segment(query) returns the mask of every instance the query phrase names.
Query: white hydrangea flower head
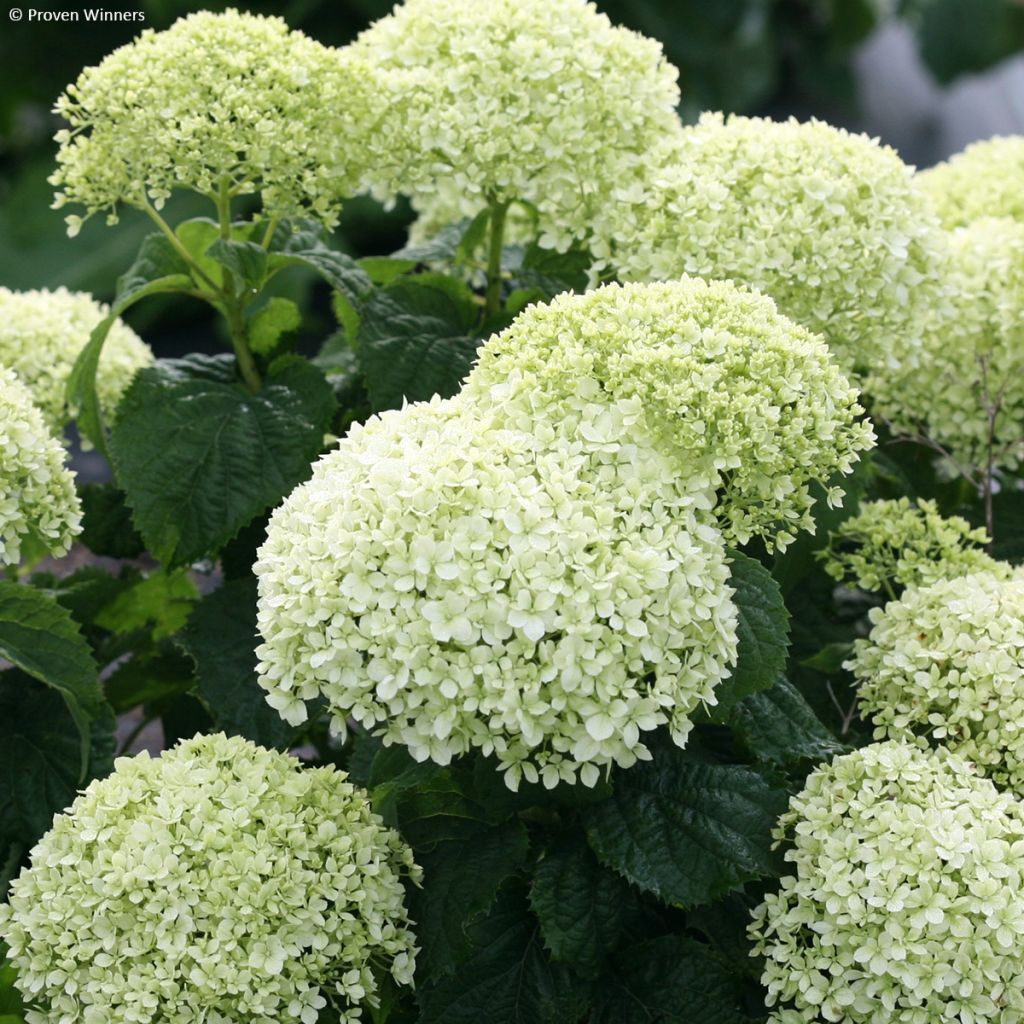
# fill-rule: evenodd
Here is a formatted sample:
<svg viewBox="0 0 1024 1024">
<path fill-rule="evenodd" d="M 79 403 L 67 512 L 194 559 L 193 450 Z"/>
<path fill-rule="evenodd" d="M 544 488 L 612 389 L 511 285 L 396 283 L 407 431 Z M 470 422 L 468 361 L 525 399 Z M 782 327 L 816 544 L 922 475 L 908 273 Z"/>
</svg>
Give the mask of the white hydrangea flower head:
<svg viewBox="0 0 1024 1024">
<path fill-rule="evenodd" d="M 353 429 L 273 515 L 255 567 L 259 583 L 259 676 L 271 705 L 293 724 L 306 719 L 305 701 L 324 696 L 342 733 L 349 719 L 408 749 L 415 758 L 444 764 L 474 748 L 495 756 L 511 789 L 521 780 L 595 784 L 605 765 L 627 766 L 649 757 L 642 735 L 667 722 L 677 744 L 684 745 L 696 706 L 715 703 L 715 688 L 736 661 L 736 613 L 722 540 L 707 511 L 708 491 L 677 486 L 663 457 L 643 445 L 610 443 L 590 451 L 540 423 L 537 434 L 499 427 L 452 401 L 434 401 L 381 415 Z"/>
<path fill-rule="evenodd" d="M 1004 566 L 1000 572 L 982 572 L 908 589 L 899 599 L 871 612 L 872 631 L 867 639 L 857 640 L 848 666 L 858 680 L 861 714 L 874 724 L 876 738 L 889 737 L 943 745 L 975 763 L 979 771 L 1024 796 L 1024 571 Z"/>
<path fill-rule="evenodd" d="M 65 465 L 65 451 L 58 439 L 50 432 L 41 412 L 33 403 L 31 394 L 12 370 L 0 365 L 0 566 L 20 562 L 24 542 L 39 544 L 54 555 L 63 555 L 68 551 L 73 539 L 81 530 L 82 511 L 72 475 Z"/>
<path fill-rule="evenodd" d="M 640 176 L 622 179 L 617 196 L 596 213 L 594 255 L 629 280 L 664 280 L 686 274 L 737 281 L 773 296 L 784 314 L 825 337 L 845 370 L 861 370 L 883 357 L 891 336 L 914 331 L 917 308 L 927 303 L 926 278 L 931 276 L 934 216 L 910 169 L 894 151 L 862 135 L 852 134 L 819 121 L 801 122 L 705 114 L 698 123 L 659 147 Z"/>
<path fill-rule="evenodd" d="M 801 529 L 813 529 L 811 484 L 848 471 L 874 438 L 870 425 L 860 418 L 859 395 L 835 365 L 823 340 L 779 314 L 773 300 L 728 283 L 685 278 L 669 282 L 605 286 L 582 295 L 562 294 L 548 304 L 529 307 L 507 329 L 487 341 L 460 397 L 496 410 L 495 414 L 522 430 L 540 419 L 563 424 L 563 429 L 586 439 L 589 434 L 612 439 L 610 422 L 581 422 L 579 404 L 632 402 L 639 411 L 639 426 L 668 457 L 677 476 L 707 479 L 720 491 L 716 513 L 728 542 L 744 543 L 756 535 L 782 549 Z M 828 500 L 839 503 L 843 492 L 835 487 Z"/>
<path fill-rule="evenodd" d="M 462 213 L 470 214 L 490 202 L 525 201 L 536 208 L 546 246 L 564 249 L 587 232 L 590 217 L 621 178 L 646 161 L 649 148 L 662 136 L 679 130 L 677 70 L 665 60 L 660 43 L 614 25 L 586 0 L 459 0 L 408 0 L 363 33 L 354 44 L 355 53 L 389 77 L 399 96 L 392 113 L 402 129 L 378 145 L 370 183 L 379 195 L 407 194 L 420 201 L 441 188 L 463 199 Z"/>
<path fill-rule="evenodd" d="M 332 226 L 341 200 L 356 192 L 367 164 L 367 138 L 375 128 L 377 93 L 372 69 L 289 28 L 281 18 L 245 14 L 231 9 L 221 13 L 200 12 L 186 16 L 164 31 L 144 30 L 134 41 L 114 51 L 97 66 L 87 68 L 58 101 L 55 109 L 71 126 L 58 133 L 58 168 L 50 180 L 57 188 L 55 207 L 80 203 L 89 214 L 103 210 L 116 223 L 118 204 L 160 206 L 175 188 L 186 188 L 214 196 L 225 182 L 233 195 L 260 193 L 265 214 L 274 217 L 309 214 Z M 82 218 L 67 218 L 73 234 Z"/>
<path fill-rule="evenodd" d="M 991 557 L 981 548 L 990 541 L 985 528 L 973 528 L 960 516 L 942 516 L 935 501 L 923 500 L 916 504 L 904 497 L 894 500 L 881 500 L 862 503 L 856 515 L 846 520 L 830 535 L 827 547 L 817 554 L 832 579 L 870 591 L 885 591 L 894 597 L 897 588 L 919 586 L 980 571 L 1010 573 L 1010 566 Z"/>
<path fill-rule="evenodd" d="M 70 418 L 64 402 L 67 381 L 78 355 L 88 342 L 91 331 L 109 314 L 109 307 L 85 293 L 70 292 L 66 289 L 15 291 L 0 287 L 0 362 L 16 370 L 21 381 L 29 387 L 36 405 L 41 409 L 52 431 L 59 435 Z M 151 364 L 154 358 L 151 349 L 119 318 L 114 323 L 107 337 L 97 371 L 96 386 L 100 404 L 107 422 L 112 422 L 117 404 L 138 370 Z"/>
<path fill-rule="evenodd" d="M 1018 1024 L 1024 1017 L 1024 814 L 1021 803 L 975 773 L 970 763 L 945 751 L 931 752 L 891 741 L 872 745 L 840 757 L 811 774 L 777 827 L 776 840 L 789 846 L 785 855 L 792 872 L 755 912 L 751 931 L 756 954 L 765 958 L 762 980 L 768 990 L 769 1024 L 940 1024 Z"/>
<path fill-rule="evenodd" d="M 304 770 L 295 758 L 221 735 L 195 737 L 152 760 L 147 753 L 116 760 L 114 774 L 89 786 L 31 852 L 31 864 L 11 885 L 9 905 L 0 907 L 0 935 L 8 943 L 20 991 L 35 1008 L 26 1012 L 27 1024 L 108 1024 L 112 1021 L 160 1024 L 264 1024 L 284 1020 L 315 1024 L 323 1007 L 332 1004 L 345 1024 L 364 1020 L 360 1006 L 376 998 L 381 974 L 390 973 L 399 984 L 411 985 L 416 949 L 404 903 L 403 877 L 419 878 L 409 848 L 370 809 L 368 797 L 331 766 Z"/>
<path fill-rule="evenodd" d="M 1024 459 L 1024 274 L 1024 223 L 1004 218 L 983 218 L 948 235 L 949 254 L 943 274 L 948 308 L 935 310 L 926 317 L 921 348 L 910 348 L 894 338 L 890 363 L 867 379 L 865 390 L 872 398 L 872 412 L 889 421 L 896 433 L 926 436 L 946 450 L 957 466 L 975 470 L 988 464 L 990 433 L 993 465 L 1012 470 Z"/>
<path fill-rule="evenodd" d="M 962 227 L 984 217 L 1008 217 L 1024 223 L 1024 135 L 996 137 L 972 144 L 943 163 L 919 173 L 919 182 L 930 197 L 944 225 L 948 228 Z"/>
</svg>

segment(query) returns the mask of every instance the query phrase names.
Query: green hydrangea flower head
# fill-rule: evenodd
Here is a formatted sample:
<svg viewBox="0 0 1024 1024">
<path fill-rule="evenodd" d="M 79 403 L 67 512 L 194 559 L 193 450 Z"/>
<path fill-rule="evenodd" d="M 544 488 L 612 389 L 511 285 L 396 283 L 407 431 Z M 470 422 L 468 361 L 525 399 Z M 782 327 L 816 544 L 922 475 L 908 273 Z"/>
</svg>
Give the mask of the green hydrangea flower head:
<svg viewBox="0 0 1024 1024">
<path fill-rule="evenodd" d="M 666 722 L 679 746 L 685 743 L 697 705 L 715 703 L 715 688 L 736 661 L 736 615 L 722 540 L 706 510 L 707 492 L 682 490 L 658 452 L 635 444 L 591 452 L 541 424 L 535 434 L 497 426 L 454 401 L 432 401 L 381 415 L 352 430 L 272 516 L 255 568 L 259 583 L 259 678 L 271 705 L 290 723 L 306 719 L 306 701 L 325 696 L 340 733 L 350 718 L 392 743 L 404 744 L 415 758 L 444 764 L 473 748 L 495 757 L 511 789 L 522 780 L 595 784 L 603 767 L 650 758 L 642 736 Z"/>
<path fill-rule="evenodd" d="M 11 369 L 0 365 L 0 565 L 16 564 L 21 560 L 23 544 L 27 541 L 59 556 L 68 552 L 73 539 L 81 530 L 82 511 L 72 475 L 65 465 L 65 450 L 48 428 L 40 411 L 33 403 L 31 394 Z"/>
<path fill-rule="evenodd" d="M 672 280 L 683 273 L 743 283 L 774 297 L 782 313 L 825 337 L 844 369 L 863 369 L 883 357 L 892 335 L 913 333 L 918 308 L 928 303 L 926 280 L 931 275 L 934 217 L 910 170 L 894 151 L 862 135 L 852 134 L 816 120 L 805 123 L 707 114 L 675 140 L 662 144 L 639 176 L 622 180 L 616 198 L 596 213 L 594 253 L 627 280 Z"/>
<path fill-rule="evenodd" d="M 889 737 L 947 746 L 976 764 L 979 771 L 1024 796 L 1024 572 L 1006 566 L 1000 572 L 983 572 L 908 589 L 901 598 L 871 612 L 872 629 L 868 638 L 857 640 L 848 666 L 859 682 L 859 701 L 862 715 L 874 724 L 876 738 Z"/>
<path fill-rule="evenodd" d="M 949 254 L 943 272 L 946 302 L 926 316 L 921 347 L 911 347 L 894 338 L 889 362 L 866 381 L 865 389 L 873 398 L 872 412 L 889 421 L 896 433 L 925 436 L 947 451 L 956 466 L 970 471 L 987 465 L 990 452 L 994 466 L 1014 470 L 1024 457 L 1024 270 L 1024 223 L 1004 218 L 983 218 L 948 235 Z"/>
<path fill-rule="evenodd" d="M 11 885 L 9 905 L 0 907 L 0 935 L 8 943 L 19 989 L 33 1008 L 26 1013 L 27 1024 L 135 1022 L 139 1024 L 266 1024 L 283 1019 L 314 1024 L 329 1003 L 346 1024 L 366 1019 L 360 1007 L 375 1003 L 383 974 L 411 985 L 416 950 L 404 903 L 403 878 L 419 878 L 409 848 L 370 809 L 368 797 L 331 766 L 304 770 L 295 758 L 221 735 L 195 737 L 152 760 L 146 753 L 116 760 L 113 775 L 89 785 L 31 852 L 31 864 Z"/>
<path fill-rule="evenodd" d="M 86 68 L 58 101 L 55 109 L 71 126 L 58 132 L 58 168 L 50 180 L 57 188 L 55 207 L 79 203 L 89 214 L 107 210 L 109 222 L 116 222 L 119 205 L 160 207 L 174 189 L 185 188 L 213 196 L 224 186 L 233 195 L 260 193 L 265 214 L 271 217 L 309 214 L 333 226 L 340 201 L 357 191 L 367 164 L 366 138 L 374 130 L 372 69 L 289 28 L 282 19 L 228 11 L 221 13 L 200 12 L 180 19 L 166 31 L 147 30 L 93 67 Z M 67 218 L 72 235 L 80 226 L 80 216 Z"/>
<path fill-rule="evenodd" d="M 0 287 L 0 362 L 16 370 L 22 382 L 30 388 L 35 403 L 42 411 L 52 431 L 59 434 L 70 418 L 64 402 L 67 381 L 78 355 L 88 342 L 91 331 L 109 314 L 109 308 L 85 293 L 71 292 L 64 288 L 18 292 Z M 138 370 L 153 363 L 152 350 L 127 325 L 117 319 L 108 334 L 97 371 L 96 384 L 100 404 L 107 422 L 112 422 L 117 404 Z"/>
<path fill-rule="evenodd" d="M 979 571 L 1009 572 L 1009 567 L 988 555 L 981 547 L 990 541 L 985 528 L 973 528 L 960 516 L 942 516 L 935 501 L 923 500 L 916 504 L 905 498 L 864 502 L 857 514 L 843 522 L 830 536 L 826 548 L 817 554 L 832 579 L 870 591 L 885 591 L 894 597 L 897 589 L 919 586 Z"/>
<path fill-rule="evenodd" d="M 582 295 L 563 294 L 548 304 L 529 307 L 506 330 L 488 340 L 461 396 L 490 408 L 520 430 L 539 420 L 561 423 L 570 434 L 615 440 L 609 419 L 580 426 L 579 403 L 632 401 L 640 413 L 637 428 L 664 452 L 678 475 L 707 479 L 719 494 L 716 514 L 728 542 L 744 543 L 756 535 L 782 549 L 801 529 L 813 529 L 811 484 L 851 470 L 860 453 L 874 442 L 870 425 L 860 418 L 859 395 L 835 365 L 823 340 L 779 314 L 772 300 L 729 283 L 684 279 L 651 284 L 608 285 Z M 828 500 L 839 503 L 843 491 L 833 488 Z"/>
<path fill-rule="evenodd" d="M 649 148 L 665 134 L 679 131 L 677 72 L 664 58 L 660 43 L 613 25 L 586 0 L 460 0 L 407 0 L 357 38 L 353 51 L 388 77 L 396 93 L 391 119 L 399 127 L 377 146 L 372 181 L 379 195 L 407 194 L 419 200 L 445 187 L 449 197 L 460 197 L 459 215 L 472 215 L 489 203 L 527 202 L 536 208 L 546 245 L 563 249 L 586 232 L 590 216 L 621 178 L 646 161 Z"/>
<path fill-rule="evenodd" d="M 1024 811 L 1020 802 L 977 774 L 969 762 L 946 751 L 928 752 L 905 743 L 878 743 L 840 757 L 812 773 L 779 822 L 774 836 L 788 847 L 785 856 L 791 872 L 755 912 L 751 930 L 755 955 L 763 956 L 770 1024 L 877 1024 L 882 1021 L 928 1024 L 971 1021 L 975 1024 L 1017 1024 L 1024 1019 L 1024 992 L 1019 982 L 1024 969 Z"/>
<path fill-rule="evenodd" d="M 919 182 L 932 200 L 942 222 L 948 228 L 962 227 L 984 217 L 1005 217 L 1024 222 L 1024 135 L 996 137 L 973 144 L 943 163 L 919 173 Z"/>
</svg>

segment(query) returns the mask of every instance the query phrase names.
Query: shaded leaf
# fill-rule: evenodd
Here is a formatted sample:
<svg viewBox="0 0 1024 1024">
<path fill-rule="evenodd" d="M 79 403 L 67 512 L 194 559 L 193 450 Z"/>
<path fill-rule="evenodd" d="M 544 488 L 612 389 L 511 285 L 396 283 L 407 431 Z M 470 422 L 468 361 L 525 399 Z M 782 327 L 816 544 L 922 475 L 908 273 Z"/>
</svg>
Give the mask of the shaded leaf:
<svg viewBox="0 0 1024 1024">
<path fill-rule="evenodd" d="M 81 541 L 94 553 L 101 556 L 123 559 L 137 558 L 145 549 L 144 542 L 132 524 L 130 512 L 125 502 L 123 493 L 112 483 L 90 483 L 80 489 L 83 514 Z"/>
</svg>

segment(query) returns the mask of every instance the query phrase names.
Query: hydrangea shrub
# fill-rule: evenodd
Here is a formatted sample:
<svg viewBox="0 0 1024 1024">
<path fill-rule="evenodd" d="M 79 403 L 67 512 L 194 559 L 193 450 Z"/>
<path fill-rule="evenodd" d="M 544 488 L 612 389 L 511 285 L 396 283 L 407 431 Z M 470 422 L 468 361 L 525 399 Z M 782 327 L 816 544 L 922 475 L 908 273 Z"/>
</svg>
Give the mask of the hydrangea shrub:
<svg viewBox="0 0 1024 1024">
<path fill-rule="evenodd" d="M 945 162 L 919 173 L 918 180 L 931 199 L 945 228 L 964 227 L 976 220 L 988 217 L 1005 217 L 1024 222 L 1024 136 L 1004 136 L 973 143 Z"/>
</svg>

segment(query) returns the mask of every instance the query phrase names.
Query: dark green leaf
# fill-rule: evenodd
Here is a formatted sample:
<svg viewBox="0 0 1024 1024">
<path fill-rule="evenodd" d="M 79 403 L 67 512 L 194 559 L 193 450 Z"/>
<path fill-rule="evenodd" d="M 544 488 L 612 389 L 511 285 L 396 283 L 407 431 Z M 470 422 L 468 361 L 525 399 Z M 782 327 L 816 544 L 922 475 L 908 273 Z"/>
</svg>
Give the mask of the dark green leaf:
<svg viewBox="0 0 1024 1024">
<path fill-rule="evenodd" d="M 920 11 L 917 26 L 920 49 L 925 63 L 941 83 L 946 84 L 963 74 L 982 71 L 1015 54 L 1024 46 L 1024 10 L 1013 0 L 922 0 L 915 5 Z"/>
<path fill-rule="evenodd" d="M 274 350 L 283 336 L 298 329 L 301 324 L 301 314 L 297 305 L 289 299 L 273 296 L 269 301 L 254 313 L 248 324 L 248 338 L 250 347 L 256 354 L 267 355 Z"/>
<path fill-rule="evenodd" d="M 198 357 L 160 362 L 140 372 L 124 397 L 110 447 L 114 465 L 136 523 L 150 550 L 165 563 L 180 566 L 217 551 L 240 530 L 308 477 L 334 410 L 334 397 L 321 372 L 299 357 L 286 357 L 272 366 L 259 393 L 252 394 L 236 379 L 232 357 Z"/>
<path fill-rule="evenodd" d="M 689 763 L 682 752 L 666 748 L 655 759 L 618 774 L 613 797 L 585 811 L 589 841 L 599 859 L 634 884 L 671 904 L 690 906 L 706 903 L 750 880 L 774 874 L 778 865 L 772 850 L 771 830 L 787 804 L 787 794 L 753 769 L 735 765 L 709 765 Z"/>
<path fill-rule="evenodd" d="M 358 261 L 358 265 L 365 271 L 376 285 L 387 285 L 397 278 L 415 269 L 418 264 L 416 260 L 391 257 L 364 257 Z"/>
<path fill-rule="evenodd" d="M 207 255 L 232 273 L 237 283 L 252 291 L 258 291 L 264 282 L 268 268 L 268 252 L 260 245 L 254 242 L 219 239 L 210 245 L 206 251 Z"/>
<path fill-rule="evenodd" d="M 373 287 L 370 277 L 352 258 L 331 248 L 326 242 L 322 229 L 312 222 L 299 221 L 281 224 L 275 233 L 268 258 L 267 269 L 271 271 L 291 266 L 305 266 L 317 272 L 353 306 Z"/>
<path fill-rule="evenodd" d="M 588 272 L 593 262 L 593 257 L 587 251 L 572 249 L 564 253 L 542 248 L 535 243 L 525 249 L 521 264 L 512 271 L 510 285 L 513 289 L 535 290 L 544 302 L 565 291 L 584 292 L 588 284 Z"/>
<path fill-rule="evenodd" d="M 828 643 L 812 656 L 800 660 L 801 665 L 827 675 L 835 674 L 842 670 L 843 663 L 849 659 L 853 650 L 853 642 L 836 642 Z"/>
<path fill-rule="evenodd" d="M 471 218 L 466 217 L 445 227 L 433 238 L 421 245 L 407 246 L 392 254 L 392 259 L 398 260 L 411 261 L 413 265 L 439 263 L 454 263 L 462 241 L 473 222 Z"/>
<path fill-rule="evenodd" d="M 196 607 L 180 639 L 181 645 L 194 661 L 198 680 L 198 696 L 206 704 L 217 727 L 232 735 L 239 735 L 268 747 L 285 747 L 296 734 L 267 703 L 265 692 L 256 681 L 256 579 L 250 577 L 228 581 Z"/>
<path fill-rule="evenodd" d="M 7 946 L 0 941 L 0 1024 L 7 1022 L 16 1022 L 20 1024 L 23 1020 L 22 1014 L 25 1008 L 20 994 L 14 984 L 16 976 L 15 968 L 7 959 Z"/>
<path fill-rule="evenodd" d="M 140 705 L 150 705 L 168 701 L 189 691 L 195 684 L 192 661 L 167 641 L 149 650 L 135 651 L 129 659 L 118 665 L 117 669 L 104 681 L 104 690 L 108 701 L 115 713 L 120 714 Z"/>
<path fill-rule="evenodd" d="M 80 539 L 93 553 L 102 556 L 123 559 L 135 558 L 142 554 L 145 548 L 143 540 L 135 530 L 122 492 L 112 483 L 91 483 L 81 488 L 80 493 L 83 511 L 83 527 Z"/>
</svg>

